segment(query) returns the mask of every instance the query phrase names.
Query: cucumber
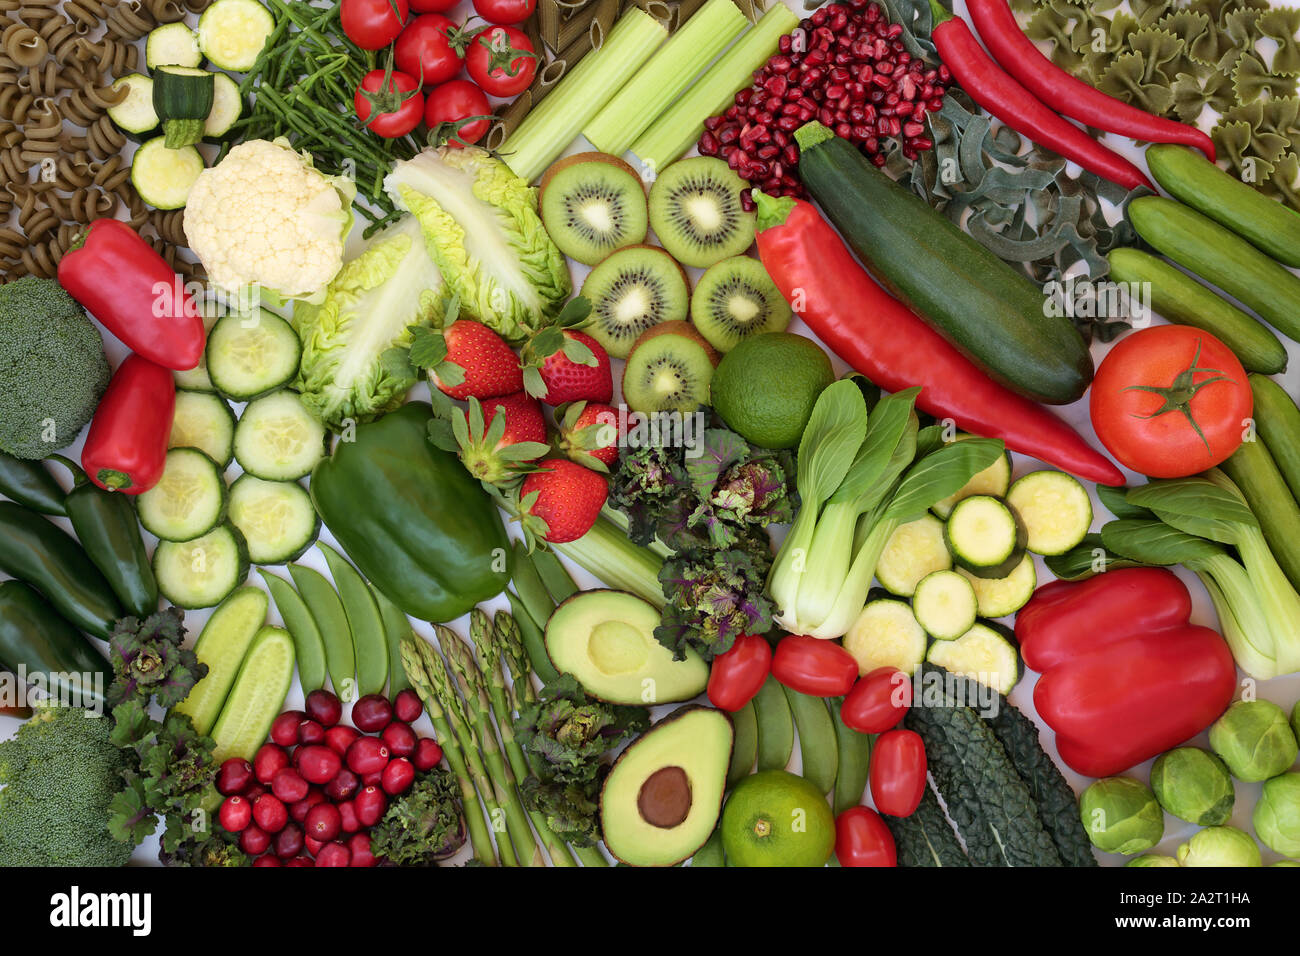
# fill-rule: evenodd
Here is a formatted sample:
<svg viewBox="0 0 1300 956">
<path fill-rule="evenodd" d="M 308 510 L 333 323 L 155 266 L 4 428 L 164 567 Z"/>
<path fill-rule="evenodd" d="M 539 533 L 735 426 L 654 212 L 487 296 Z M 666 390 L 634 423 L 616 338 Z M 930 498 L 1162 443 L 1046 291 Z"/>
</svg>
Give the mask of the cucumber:
<svg viewBox="0 0 1300 956">
<path fill-rule="evenodd" d="M 1293 587 L 1300 591 L 1300 509 L 1264 442 L 1257 440 L 1244 441 L 1233 454 L 1219 466 L 1238 487 L 1256 516 L 1268 547 Z"/>
<path fill-rule="evenodd" d="M 1088 494 L 1078 480 L 1063 472 L 1051 470 L 1041 470 L 1024 475 L 1012 485 L 1006 496 L 1006 503 L 1023 524 L 1027 536 L 1026 545 L 1027 551 L 1046 556 L 1063 554 L 1078 545 L 1089 531 L 1092 521 L 1092 507 Z"/>
<path fill-rule="evenodd" d="M 295 659 L 292 639 L 286 630 L 266 625 L 255 636 L 211 734 L 214 744 L 213 758 L 218 764 L 232 757 L 250 760 L 267 739 L 272 722 L 280 713 L 293 680 Z"/>
<path fill-rule="evenodd" d="M 214 74 L 203 70 L 186 66 L 159 66 L 153 73 L 153 105 L 162 125 L 165 146 L 170 149 L 178 149 L 198 143 L 202 138 L 204 121 L 212 109 L 215 83 Z"/>
<path fill-rule="evenodd" d="M 945 542 L 943 523 L 929 514 L 918 519 L 900 525 L 889 538 L 878 561 L 875 573 L 880 585 L 891 593 L 904 597 L 912 596 L 919 582 L 932 572 L 952 568 L 952 557 Z"/>
<path fill-rule="evenodd" d="M 246 653 L 255 636 L 265 624 L 269 601 L 266 592 L 250 585 L 236 589 L 213 611 L 193 648 L 199 662 L 208 665 L 207 674 L 194 687 L 186 698 L 173 709 L 189 716 L 196 731 L 207 736 L 219 717 L 228 694 L 235 681 Z"/>
<path fill-rule="evenodd" d="M 1254 413 L 1258 438 L 1262 439 L 1287 483 L 1294 498 L 1300 502 L 1300 409 L 1286 391 L 1275 382 L 1260 375 L 1249 375 L 1254 401 Z"/>
<path fill-rule="evenodd" d="M 234 402 L 247 401 L 270 393 L 284 386 L 297 374 L 301 353 L 301 342 L 287 321 L 263 309 L 256 309 L 251 315 L 229 314 L 219 319 L 209 335 L 206 353 L 209 374 L 217 390 Z"/>
<path fill-rule="evenodd" d="M 843 646 L 857 659 L 860 674 L 864 674 L 883 666 L 895 667 L 910 675 L 915 673 L 923 660 L 927 641 L 925 632 L 907 602 L 886 598 L 869 601 L 843 639 Z"/>
<path fill-rule="evenodd" d="M 246 546 L 239 531 L 230 524 L 222 524 L 199 538 L 184 542 L 161 541 L 155 551 L 152 562 L 161 595 L 172 604 L 185 609 L 195 609 L 215 606 L 246 580 L 250 566 Z"/>
<path fill-rule="evenodd" d="M 962 500 L 973 495 L 981 494 L 1004 497 L 1011 483 L 1012 467 L 1010 453 L 1006 452 L 994 463 L 975 475 L 956 493 L 935 503 L 931 510 L 942 519 L 947 519 L 955 505 Z M 956 436 L 954 440 L 965 440 L 976 436 L 962 433 Z"/>
<path fill-rule="evenodd" d="M 829 793 L 834 787 L 838 769 L 838 747 L 833 721 L 822 698 L 802 694 L 787 687 L 784 689 L 798 733 L 801 757 L 801 776 L 813 783 L 823 793 Z"/>
<path fill-rule="evenodd" d="M 974 588 L 966 577 L 954 571 L 940 570 L 926 576 L 916 588 L 912 604 L 915 617 L 928 634 L 939 640 L 952 640 L 958 638 L 974 625 L 978 612 L 978 602 Z"/>
<path fill-rule="evenodd" d="M 230 136 L 232 129 L 243 113 L 244 104 L 239 92 L 238 85 L 228 74 L 215 74 L 213 104 L 204 122 L 203 129 L 203 137 L 206 142 L 222 143 Z"/>
<path fill-rule="evenodd" d="M 137 496 L 138 514 L 142 527 L 164 541 L 186 542 L 208 533 L 225 518 L 228 493 L 221 470 L 209 456 L 197 448 L 181 447 L 167 451 L 163 473 L 156 485 Z"/>
<path fill-rule="evenodd" d="M 954 641 L 935 641 L 926 657 L 927 661 L 952 673 L 964 676 L 993 688 L 1003 695 L 1009 694 L 1019 680 L 1022 670 L 1018 653 L 1014 644 L 990 624 L 977 622 L 971 629 Z"/>
<path fill-rule="evenodd" d="M 219 469 L 227 468 L 233 457 L 233 441 L 236 417 L 227 402 L 213 392 L 177 389 L 168 448 L 196 448 L 213 460 Z"/>
<path fill-rule="evenodd" d="M 230 488 L 228 512 L 230 521 L 240 529 L 248 545 L 250 561 L 258 565 L 281 564 L 295 560 L 305 552 L 319 534 L 321 522 L 306 489 L 295 482 L 267 481 L 245 473 Z"/>
<path fill-rule="evenodd" d="M 357 679 L 357 693 L 362 696 L 382 692 L 387 682 L 389 654 L 385 626 L 370 587 L 361 575 L 340 553 L 323 542 L 318 542 L 318 548 L 323 553 L 344 608 L 352 638 Z"/>
<path fill-rule="evenodd" d="M 1270 329 L 1183 272 L 1156 257 L 1133 248 L 1117 248 L 1108 253 L 1111 279 L 1118 282 L 1145 284 L 1150 291 L 1150 305 L 1153 311 L 1172 323 L 1190 326 L 1210 333 L 1225 343 L 1237 356 L 1247 370 L 1272 374 L 1283 371 L 1287 364 L 1287 354 L 1284 346 Z"/>
<path fill-rule="evenodd" d="M 282 390 L 250 402 L 241 416 L 234 433 L 234 456 L 245 472 L 267 480 L 290 481 L 305 477 L 325 455 L 327 436 L 324 426 L 312 416 L 295 392 Z"/>
<path fill-rule="evenodd" d="M 208 374 L 206 356 L 206 351 L 194 369 L 173 371 L 173 376 L 177 388 L 192 391 L 213 392 L 215 389 Z M 205 339 L 221 315 L 221 308 L 213 300 L 200 303 L 205 333 Z"/>
<path fill-rule="evenodd" d="M 841 715 L 842 698 L 831 698 L 826 700 L 833 720 L 839 753 L 838 768 L 833 795 L 833 806 L 836 816 L 848 809 L 861 803 L 868 782 L 870 755 L 874 737 L 855 731 L 844 724 Z"/>
<path fill-rule="evenodd" d="M 324 687 L 326 676 L 326 661 L 323 639 L 307 605 L 289 583 L 259 567 L 258 572 L 266 583 L 286 628 L 293 639 L 300 685 L 305 694 Z"/>
<path fill-rule="evenodd" d="M 413 633 L 407 616 L 372 585 L 371 591 L 379 608 L 384 625 L 389 657 L 388 678 L 388 695 L 393 698 L 402 690 L 410 686 L 401 657 L 401 642 Z"/>
<path fill-rule="evenodd" d="M 1024 524 L 1003 500 L 985 495 L 977 495 L 963 500 L 955 506 L 944 528 L 945 541 L 956 563 L 977 576 L 991 578 L 1005 577 L 1019 564 L 1026 550 L 1027 534 Z"/>
<path fill-rule="evenodd" d="M 126 87 L 126 96 L 122 101 L 106 109 L 107 114 L 117 127 L 137 142 L 142 142 L 155 134 L 160 122 L 153 106 L 153 80 L 143 74 L 133 73 L 113 81 L 111 89 L 115 92 Z"/>
<path fill-rule="evenodd" d="M 769 675 L 752 702 L 754 706 L 758 730 L 758 747 L 756 757 L 756 771 L 784 769 L 789 762 L 793 752 L 794 738 L 794 724 L 783 686 Z"/>
<path fill-rule="evenodd" d="M 1173 200 L 1143 195 L 1128 204 L 1128 217 L 1141 238 L 1170 259 L 1237 299 L 1279 331 L 1295 340 L 1300 340 L 1300 278 L 1232 232 L 1191 208 Z"/>
<path fill-rule="evenodd" d="M 328 670 L 336 695 L 345 702 L 356 698 L 355 660 L 352 638 L 344 606 L 335 588 L 323 575 L 311 568 L 291 563 L 288 567 L 298 592 L 309 609 L 323 640 Z"/>
<path fill-rule="evenodd" d="M 162 136 L 145 141 L 136 151 L 132 159 L 131 172 L 132 185 L 143 201 L 156 209 L 167 210 L 184 207 L 195 182 L 204 169 L 204 161 L 198 150 L 191 146 L 172 148 L 166 146 Z"/>
<path fill-rule="evenodd" d="M 758 724 L 752 699 L 738 710 L 730 714 L 734 731 L 734 740 L 730 764 L 727 776 L 727 789 L 733 787 L 753 770 L 758 748 Z"/>
<path fill-rule="evenodd" d="M 197 40 L 200 50 L 216 66 L 224 70 L 243 72 L 252 68 L 275 27 L 275 22 L 269 10 L 256 0 L 216 0 L 200 17 L 197 29 Z"/>
<path fill-rule="evenodd" d="M 1146 157 L 1149 170 L 1160 186 L 1172 196 L 1229 229 L 1269 256 L 1290 267 L 1300 267 L 1300 214 L 1243 183 L 1194 150 L 1171 144 L 1153 144 L 1146 149 Z"/>
<path fill-rule="evenodd" d="M 145 59 L 147 68 L 153 70 L 162 66 L 178 66 L 196 69 L 201 64 L 203 56 L 199 48 L 195 32 L 183 22 L 173 22 L 156 27 L 147 35 L 145 47 Z"/>
<path fill-rule="evenodd" d="M 800 146 L 799 177 L 869 271 L 1000 383 L 1038 402 L 1067 405 L 1081 397 L 1093 377 L 1093 361 L 1083 338 L 1066 315 L 1045 315 L 1043 295 L 1039 287 L 922 199 L 875 167 L 855 146 L 818 124 L 807 124 L 795 134 Z"/>
</svg>

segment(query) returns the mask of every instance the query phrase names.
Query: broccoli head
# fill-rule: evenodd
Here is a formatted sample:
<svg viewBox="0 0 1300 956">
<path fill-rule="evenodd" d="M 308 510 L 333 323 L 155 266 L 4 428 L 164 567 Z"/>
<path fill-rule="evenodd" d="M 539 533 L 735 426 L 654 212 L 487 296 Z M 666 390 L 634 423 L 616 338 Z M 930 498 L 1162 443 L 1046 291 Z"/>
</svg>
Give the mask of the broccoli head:
<svg viewBox="0 0 1300 956">
<path fill-rule="evenodd" d="M 72 443 L 83 426 L 89 422 L 111 376 L 99 331 L 76 302 L 52 279 L 25 277 L 0 286 L 0 383 L 0 450 L 18 458 L 38 459 Z"/>
<path fill-rule="evenodd" d="M 122 774 L 131 756 L 110 742 L 111 720 L 78 709 L 46 705 L 36 708 L 34 716 L 21 727 L 15 737 L 0 743 L 0 866 L 122 866 L 131 857 L 132 845 L 113 840 L 107 829 L 110 802 L 122 786 Z"/>
</svg>

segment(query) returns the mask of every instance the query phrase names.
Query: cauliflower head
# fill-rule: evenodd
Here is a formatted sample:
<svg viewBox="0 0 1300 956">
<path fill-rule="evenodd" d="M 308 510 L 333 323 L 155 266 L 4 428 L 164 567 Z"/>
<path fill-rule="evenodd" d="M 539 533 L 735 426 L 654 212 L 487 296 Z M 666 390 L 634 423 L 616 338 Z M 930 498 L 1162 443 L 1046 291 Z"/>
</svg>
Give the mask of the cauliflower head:
<svg viewBox="0 0 1300 956">
<path fill-rule="evenodd" d="M 355 184 L 343 176 L 330 177 L 314 168 L 309 153 L 293 151 L 286 138 L 254 140 L 233 147 L 223 160 L 200 174 L 188 198 L 183 225 L 189 244 L 205 268 L 212 284 L 230 293 L 255 285 L 280 297 L 318 301 L 343 263 L 344 241 L 352 223 L 351 204 L 356 192 Z"/>
</svg>

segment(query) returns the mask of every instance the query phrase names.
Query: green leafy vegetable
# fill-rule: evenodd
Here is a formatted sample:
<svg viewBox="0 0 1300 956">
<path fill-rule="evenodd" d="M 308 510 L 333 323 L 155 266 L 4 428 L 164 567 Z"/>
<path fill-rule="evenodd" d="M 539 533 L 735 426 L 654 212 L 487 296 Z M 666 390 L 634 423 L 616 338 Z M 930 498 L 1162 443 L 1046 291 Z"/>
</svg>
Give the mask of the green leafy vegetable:
<svg viewBox="0 0 1300 956">
<path fill-rule="evenodd" d="M 462 814 L 458 786 L 452 771 L 435 768 L 419 777 L 408 791 L 393 801 L 378 824 L 371 831 L 371 849 L 375 856 L 400 866 L 430 866 L 455 854 L 466 841 L 467 834 Z"/>
<path fill-rule="evenodd" d="M 707 660 L 726 652 L 741 634 L 763 634 L 772 628 L 773 608 L 762 587 L 771 562 L 751 551 L 692 548 L 674 554 L 664 562 L 658 578 L 669 604 L 664 608 L 662 623 L 655 628 L 655 637 L 665 646 L 674 651 L 674 659 L 683 660 L 688 647 L 694 648 Z"/>
</svg>

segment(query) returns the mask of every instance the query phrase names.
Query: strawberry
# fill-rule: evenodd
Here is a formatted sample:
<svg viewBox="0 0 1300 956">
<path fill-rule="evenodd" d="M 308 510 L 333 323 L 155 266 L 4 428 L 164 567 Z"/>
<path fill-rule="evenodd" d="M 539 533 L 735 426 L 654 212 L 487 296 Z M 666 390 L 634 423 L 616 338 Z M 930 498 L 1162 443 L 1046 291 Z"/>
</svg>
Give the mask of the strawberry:
<svg viewBox="0 0 1300 956">
<path fill-rule="evenodd" d="M 556 410 L 560 436 L 558 447 L 570 459 L 596 471 L 608 471 L 618 459 L 620 434 L 617 410 L 608 404 L 580 401 Z"/>
<path fill-rule="evenodd" d="M 523 347 L 523 387 L 531 395 L 552 406 L 577 401 L 607 403 L 612 399 L 613 387 L 609 356 L 596 340 L 576 327 L 588 321 L 591 303 L 580 296 L 568 302 L 554 323 L 539 330 Z"/>
<path fill-rule="evenodd" d="M 456 399 L 478 398 L 483 399 L 499 397 L 521 391 L 523 387 L 523 376 L 517 355 L 496 332 L 481 323 L 458 318 L 442 330 L 420 328 L 413 331 L 410 359 L 412 366 L 427 369 L 431 383 L 446 395 Z"/>
<path fill-rule="evenodd" d="M 548 452 L 546 425 L 540 405 L 523 391 L 505 397 L 486 399 L 482 405 L 474 398 L 470 397 L 468 414 L 457 409 L 452 412 L 451 426 L 463 464 L 470 473 L 482 481 L 497 484 L 505 482 L 530 469 L 529 464 Z"/>
<path fill-rule="evenodd" d="M 519 510 L 526 532 L 547 542 L 561 543 L 575 540 L 587 533 L 597 520 L 607 496 L 608 482 L 604 476 L 567 459 L 550 458 L 541 462 L 534 471 L 525 478 L 520 489 Z"/>
</svg>

